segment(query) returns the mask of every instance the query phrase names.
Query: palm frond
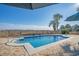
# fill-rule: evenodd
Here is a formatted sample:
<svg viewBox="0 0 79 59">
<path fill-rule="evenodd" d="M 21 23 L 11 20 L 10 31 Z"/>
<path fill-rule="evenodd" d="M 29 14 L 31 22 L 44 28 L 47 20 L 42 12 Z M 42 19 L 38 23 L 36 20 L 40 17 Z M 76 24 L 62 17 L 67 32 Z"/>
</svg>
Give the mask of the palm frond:
<svg viewBox="0 0 79 59">
<path fill-rule="evenodd" d="M 49 28 L 52 24 L 53 26 L 54 21 L 50 21 L 49 26 Z"/>
</svg>

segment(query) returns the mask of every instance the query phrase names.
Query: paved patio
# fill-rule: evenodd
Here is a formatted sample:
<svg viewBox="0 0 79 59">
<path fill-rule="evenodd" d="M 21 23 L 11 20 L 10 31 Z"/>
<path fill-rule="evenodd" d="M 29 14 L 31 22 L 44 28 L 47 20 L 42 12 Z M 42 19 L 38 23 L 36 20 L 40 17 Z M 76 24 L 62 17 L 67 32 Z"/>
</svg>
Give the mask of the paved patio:
<svg viewBox="0 0 79 59">
<path fill-rule="evenodd" d="M 79 35 L 68 35 L 74 38 L 67 40 L 66 40 L 60 43 L 53 45 L 52 46 L 42 50 L 35 53 L 31 54 L 31 56 L 67 56 L 68 55 L 69 56 L 70 55 L 71 57 L 72 53 L 66 53 L 60 46 L 64 45 L 69 44 L 72 46 L 73 46 L 78 50 L 79 50 L 79 46 L 77 44 L 79 41 Z M 10 38 L 0 38 L 0 56 L 28 56 L 29 54 L 27 50 L 27 49 L 24 48 L 24 46 L 10 46 L 5 43 L 9 42 Z"/>
</svg>

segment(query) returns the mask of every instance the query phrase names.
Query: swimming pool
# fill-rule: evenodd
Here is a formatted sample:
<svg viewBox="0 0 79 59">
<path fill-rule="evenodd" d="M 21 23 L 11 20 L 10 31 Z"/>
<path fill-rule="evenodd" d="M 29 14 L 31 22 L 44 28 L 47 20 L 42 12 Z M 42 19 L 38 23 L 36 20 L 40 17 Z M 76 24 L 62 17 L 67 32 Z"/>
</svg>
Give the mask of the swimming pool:
<svg viewBox="0 0 79 59">
<path fill-rule="evenodd" d="M 45 45 L 50 44 L 48 43 L 53 43 L 64 39 L 68 38 L 68 37 L 60 35 L 35 35 L 31 36 L 27 36 L 21 39 L 19 39 L 15 42 L 18 44 L 29 43 L 35 48 Z"/>
</svg>

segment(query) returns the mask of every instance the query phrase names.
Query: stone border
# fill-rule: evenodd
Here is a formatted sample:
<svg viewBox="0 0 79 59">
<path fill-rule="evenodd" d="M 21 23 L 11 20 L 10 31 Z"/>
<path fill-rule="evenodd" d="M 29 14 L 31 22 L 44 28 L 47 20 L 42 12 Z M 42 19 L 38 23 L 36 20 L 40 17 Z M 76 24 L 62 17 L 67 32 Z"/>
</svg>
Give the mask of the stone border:
<svg viewBox="0 0 79 59">
<path fill-rule="evenodd" d="M 65 41 L 67 41 L 73 38 L 74 37 L 70 37 L 70 38 L 62 40 L 52 43 L 45 45 L 35 48 L 33 48 L 29 47 L 29 48 L 25 45 L 24 44 L 24 48 L 25 46 L 28 51 L 30 55 L 31 55 L 42 50 L 49 48 L 57 44 L 61 43 Z M 29 44 L 29 46 L 30 46 L 30 45 Z"/>
<path fill-rule="evenodd" d="M 15 40 L 11 40 L 11 41 L 7 43 L 7 45 L 16 46 L 23 46 L 26 51 L 28 51 L 29 55 L 31 55 L 37 52 L 48 48 L 54 45 L 58 44 L 62 42 L 67 41 L 73 38 L 74 37 L 70 37 L 71 38 L 67 38 L 63 40 L 58 41 L 53 43 L 48 43 L 50 44 L 45 45 L 35 48 L 29 43 L 18 44 L 14 43 L 15 41 L 19 39 L 20 38 L 15 38 Z M 68 34 L 67 36 L 65 35 L 63 36 L 69 37 L 69 36 Z M 57 35 L 57 34 L 56 33 L 56 35 Z M 59 35 L 59 34 L 58 33 L 58 35 Z M 60 35 L 61 35 L 61 34 L 60 33 Z M 23 37 L 22 36 L 22 38 L 23 38 Z"/>
</svg>

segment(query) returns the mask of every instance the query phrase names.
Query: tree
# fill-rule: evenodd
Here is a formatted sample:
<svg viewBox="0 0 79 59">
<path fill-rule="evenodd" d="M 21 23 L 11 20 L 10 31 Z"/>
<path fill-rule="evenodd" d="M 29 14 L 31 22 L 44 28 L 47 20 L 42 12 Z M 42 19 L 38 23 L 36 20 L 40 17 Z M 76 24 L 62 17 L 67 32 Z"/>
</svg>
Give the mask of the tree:
<svg viewBox="0 0 79 59">
<path fill-rule="evenodd" d="M 66 28 L 65 27 L 64 25 L 63 25 L 60 26 L 60 31 Z"/>
<path fill-rule="evenodd" d="M 70 33 L 72 30 L 72 26 L 70 24 L 66 24 L 65 27 Z"/>
<path fill-rule="evenodd" d="M 75 24 L 77 25 L 72 26 L 72 30 L 75 31 L 79 31 L 79 25 Z"/>
<path fill-rule="evenodd" d="M 50 28 L 51 24 L 53 26 L 53 30 L 56 31 L 56 25 L 55 21 L 50 21 L 49 26 Z"/>
<path fill-rule="evenodd" d="M 54 20 L 50 21 L 49 25 L 50 26 L 48 27 L 53 26 L 54 31 L 58 31 L 59 21 L 62 17 L 62 15 L 58 13 L 53 16 Z"/>
<path fill-rule="evenodd" d="M 61 25 L 60 30 L 62 34 L 69 34 L 70 31 L 71 33 L 72 29 L 71 25 L 67 24 L 64 26 L 65 25 Z"/>
</svg>

